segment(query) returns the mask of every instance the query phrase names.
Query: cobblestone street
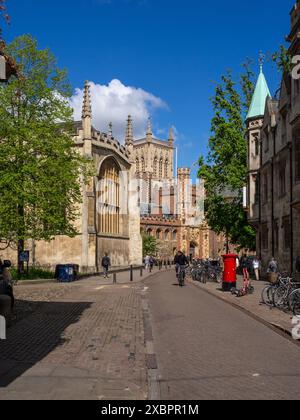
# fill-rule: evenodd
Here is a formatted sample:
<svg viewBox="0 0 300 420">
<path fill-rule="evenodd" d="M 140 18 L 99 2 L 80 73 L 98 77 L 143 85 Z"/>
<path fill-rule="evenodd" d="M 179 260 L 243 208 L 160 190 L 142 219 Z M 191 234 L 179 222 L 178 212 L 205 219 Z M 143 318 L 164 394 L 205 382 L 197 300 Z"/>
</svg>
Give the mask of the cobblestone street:
<svg viewBox="0 0 300 420">
<path fill-rule="evenodd" d="M 162 399 L 182 400 L 227 399 L 300 399 L 300 347 L 249 316 L 191 284 L 182 289 L 177 286 L 174 274 L 170 272 L 163 277 L 157 277 L 151 281 L 145 281 L 149 288 L 148 294 L 150 301 L 155 352 L 158 360 L 160 393 Z"/>
<path fill-rule="evenodd" d="M 179 400 L 230 399 L 300 399 L 300 346 L 250 316 L 231 306 L 229 295 L 224 295 L 225 302 L 209 294 L 217 294 L 216 285 L 206 285 L 206 290 L 190 283 L 183 289 L 178 288 L 173 270 L 157 273 L 141 281 L 139 273 L 135 274 L 134 283 L 128 284 L 128 274 L 119 275 L 117 285 L 96 277 L 69 284 L 50 283 L 18 286 L 16 290 L 18 314 L 8 332 L 8 340 L 0 342 L 0 399 L 38 399 L 143 400 L 149 398 Z M 241 300 L 254 315 L 263 310 L 253 299 L 249 301 Z M 276 317 L 277 312 L 273 311 L 271 316 Z"/>
<path fill-rule="evenodd" d="M 123 399 L 145 399 L 147 395 L 147 372 L 145 364 L 145 353 L 142 310 L 141 305 L 141 285 L 136 283 L 129 285 L 105 285 L 103 280 L 95 278 L 72 284 L 51 284 L 16 287 L 16 294 L 18 299 L 17 306 L 23 310 L 17 315 L 24 318 L 14 320 L 12 327 L 8 329 L 8 340 L 0 342 L 0 399 Z"/>
</svg>

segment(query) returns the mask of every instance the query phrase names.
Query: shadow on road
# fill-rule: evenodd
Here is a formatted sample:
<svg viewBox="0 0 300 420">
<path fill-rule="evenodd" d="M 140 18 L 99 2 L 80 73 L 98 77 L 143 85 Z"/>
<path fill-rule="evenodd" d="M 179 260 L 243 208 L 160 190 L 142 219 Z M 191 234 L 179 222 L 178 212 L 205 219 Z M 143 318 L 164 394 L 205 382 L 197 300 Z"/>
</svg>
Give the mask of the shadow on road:
<svg viewBox="0 0 300 420">
<path fill-rule="evenodd" d="M 67 341 L 64 337 L 64 331 L 71 325 L 77 323 L 84 312 L 91 307 L 92 303 L 82 302 L 26 302 L 24 303 L 39 308 L 34 312 L 8 329 L 7 334 L 7 340 L 0 340 L 0 388 L 6 387 L 12 382 L 43 359 L 57 347 L 62 345 Z"/>
</svg>

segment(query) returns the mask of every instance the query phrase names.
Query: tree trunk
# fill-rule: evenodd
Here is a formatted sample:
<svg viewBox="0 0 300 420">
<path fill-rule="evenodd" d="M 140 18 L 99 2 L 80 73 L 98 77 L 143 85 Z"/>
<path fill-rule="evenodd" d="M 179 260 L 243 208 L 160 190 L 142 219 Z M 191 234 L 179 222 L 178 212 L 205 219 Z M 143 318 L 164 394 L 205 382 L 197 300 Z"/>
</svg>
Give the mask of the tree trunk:
<svg viewBox="0 0 300 420">
<path fill-rule="evenodd" d="M 226 234 L 226 253 L 229 254 L 229 241 L 228 234 Z"/>
<path fill-rule="evenodd" d="M 24 240 L 20 239 L 19 241 L 18 239 L 18 274 L 23 274 L 24 272 L 24 262 L 21 261 L 21 254 L 23 253 L 24 249 Z"/>
</svg>

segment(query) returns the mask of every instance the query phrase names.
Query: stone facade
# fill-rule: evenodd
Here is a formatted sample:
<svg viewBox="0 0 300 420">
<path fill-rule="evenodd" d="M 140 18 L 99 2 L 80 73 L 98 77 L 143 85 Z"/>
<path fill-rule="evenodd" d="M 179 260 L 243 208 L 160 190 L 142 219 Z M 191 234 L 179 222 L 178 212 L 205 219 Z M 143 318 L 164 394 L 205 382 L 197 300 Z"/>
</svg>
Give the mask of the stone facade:
<svg viewBox="0 0 300 420">
<path fill-rule="evenodd" d="M 190 168 L 178 168 L 176 176 L 174 166 L 174 136 L 173 129 L 170 129 L 168 141 L 154 138 L 151 121 L 148 121 L 146 136 L 140 139 L 134 139 L 133 132 L 133 121 L 129 115 L 127 126 L 125 144 L 132 157 L 135 173 L 138 180 L 139 204 L 141 211 L 141 232 L 155 237 L 158 243 L 158 256 L 163 259 L 172 259 L 177 250 L 181 249 L 192 258 L 217 258 L 224 252 L 224 239 L 217 236 L 210 230 L 204 218 L 204 184 L 192 185 Z"/>
<path fill-rule="evenodd" d="M 92 125 L 92 109 L 88 82 L 85 86 L 82 120 L 74 124 L 75 131 L 74 144 L 79 153 L 87 157 L 94 163 L 95 175 L 88 184 L 82 186 L 82 203 L 80 207 L 80 216 L 76 224 L 78 235 L 74 238 L 59 236 L 49 243 L 28 241 L 25 248 L 31 251 L 31 265 L 53 268 L 58 264 L 67 263 L 79 264 L 82 273 L 98 272 L 101 268 L 101 261 L 106 251 L 111 258 L 112 266 L 121 266 L 138 265 L 142 263 L 142 241 L 140 233 L 140 220 L 138 207 L 134 205 L 136 192 L 129 186 L 135 173 L 131 159 L 130 152 L 113 137 L 111 131 L 107 134 L 97 131 Z M 2 257 L 9 258 L 16 264 L 17 254 L 15 250 L 9 248 L 2 253 Z"/>
<path fill-rule="evenodd" d="M 300 79 L 287 72 L 283 75 L 279 97 L 273 100 L 269 95 L 265 100 L 265 109 L 262 115 L 250 115 L 247 121 L 248 129 L 248 166 L 249 170 L 248 185 L 248 208 L 249 221 L 255 228 L 257 232 L 257 251 L 262 259 L 264 270 L 273 255 L 278 261 L 282 271 L 294 271 L 296 257 L 300 255 L 300 117 Z M 297 2 L 291 13 L 291 32 L 288 38 L 290 45 L 289 53 L 293 56 L 300 54 L 300 1 Z"/>
</svg>

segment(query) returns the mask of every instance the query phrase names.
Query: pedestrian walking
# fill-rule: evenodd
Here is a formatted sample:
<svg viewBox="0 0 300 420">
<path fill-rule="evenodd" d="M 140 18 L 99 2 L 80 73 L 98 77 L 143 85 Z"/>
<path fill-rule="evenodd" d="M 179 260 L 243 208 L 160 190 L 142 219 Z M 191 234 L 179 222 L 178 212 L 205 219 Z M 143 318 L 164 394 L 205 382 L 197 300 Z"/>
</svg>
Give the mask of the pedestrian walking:
<svg viewBox="0 0 300 420">
<path fill-rule="evenodd" d="M 270 262 L 269 261 L 268 269 L 268 273 L 278 273 L 279 271 L 278 267 L 278 263 L 274 257 L 273 256 Z"/>
<path fill-rule="evenodd" d="M 248 257 L 245 253 L 241 259 L 240 264 L 240 265 L 243 271 L 243 275 L 244 283 L 245 284 L 249 285 L 250 283 L 249 265 Z"/>
<path fill-rule="evenodd" d="M 260 279 L 260 273 L 261 265 L 260 261 L 258 257 L 255 257 L 253 261 L 253 267 L 255 275 L 256 280 L 259 281 Z"/>
<path fill-rule="evenodd" d="M 145 265 L 145 269 L 148 271 L 150 271 L 150 256 L 148 255 L 147 254 L 144 261 Z"/>
<path fill-rule="evenodd" d="M 151 256 L 149 261 L 150 273 L 153 271 L 155 261 L 153 257 Z"/>
<path fill-rule="evenodd" d="M 104 278 L 107 279 L 109 278 L 108 272 L 109 274 L 109 269 L 111 266 L 111 261 L 108 255 L 108 253 L 105 253 L 105 255 L 102 260 L 102 265 L 104 274 Z"/>
</svg>

